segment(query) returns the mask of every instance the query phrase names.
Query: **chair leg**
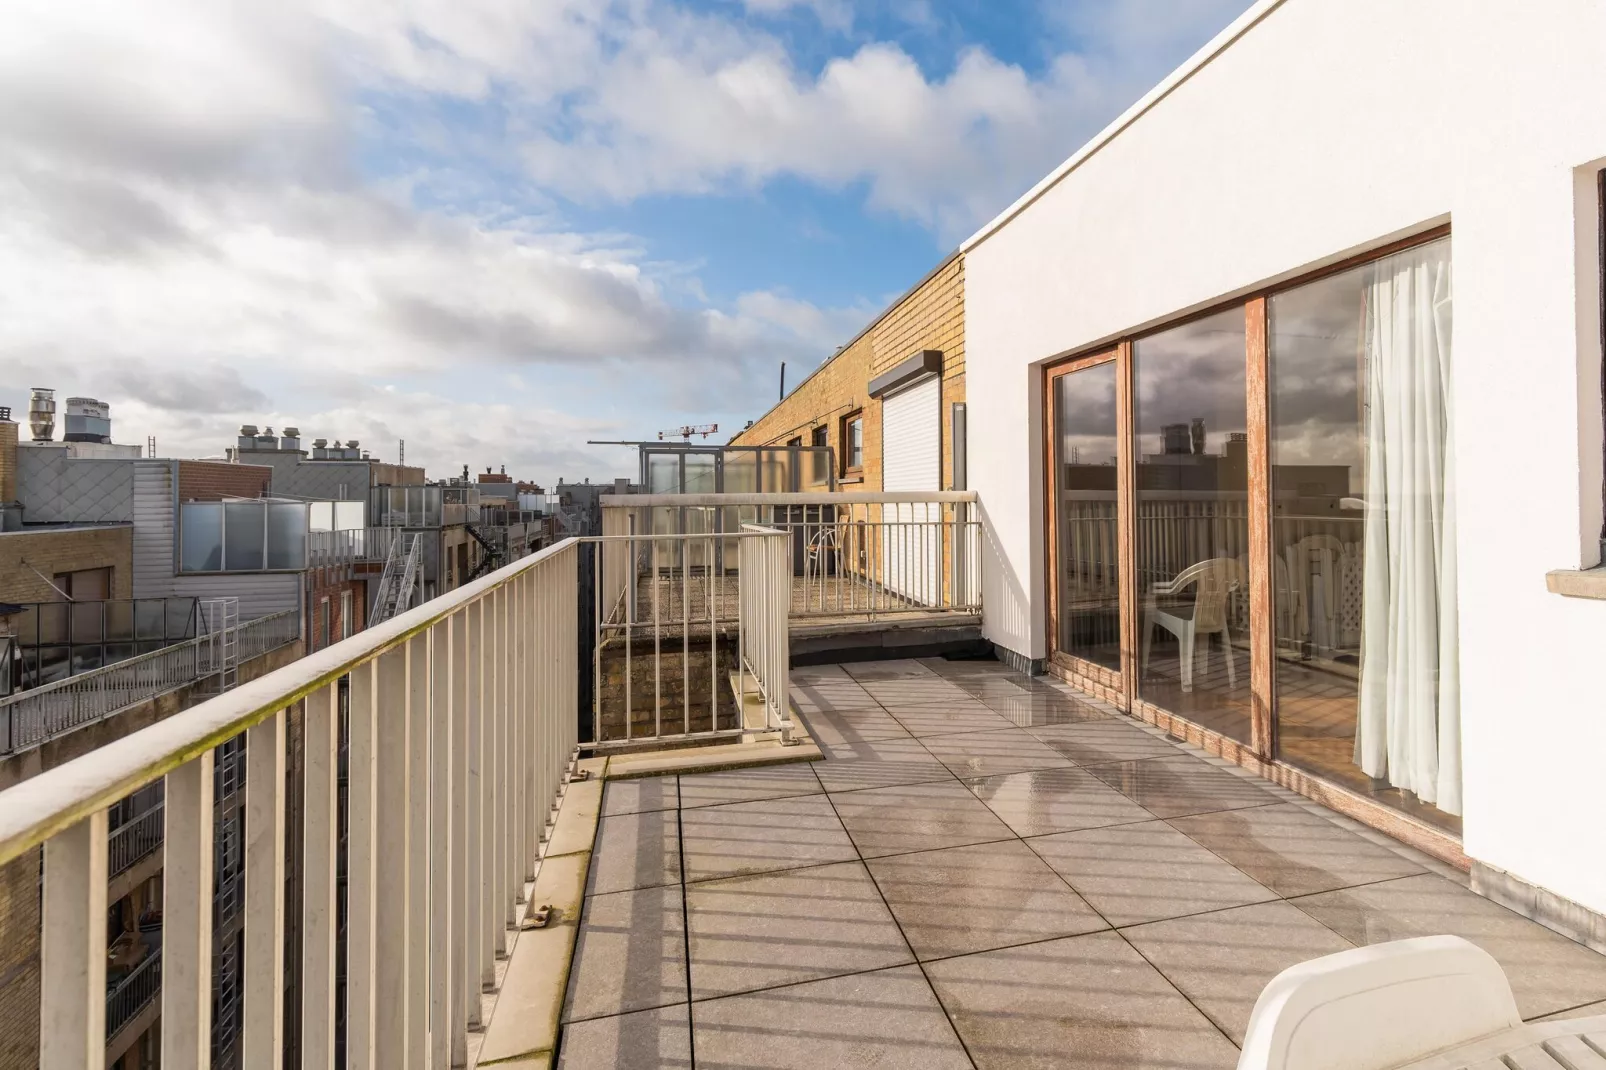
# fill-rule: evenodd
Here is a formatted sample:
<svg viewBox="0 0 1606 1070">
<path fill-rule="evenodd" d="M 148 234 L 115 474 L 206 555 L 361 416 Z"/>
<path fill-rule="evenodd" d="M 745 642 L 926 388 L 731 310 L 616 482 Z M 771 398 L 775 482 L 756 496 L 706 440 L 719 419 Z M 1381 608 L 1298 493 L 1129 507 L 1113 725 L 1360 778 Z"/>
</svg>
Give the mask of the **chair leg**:
<svg viewBox="0 0 1606 1070">
<path fill-rule="evenodd" d="M 1223 644 L 1223 654 L 1226 661 L 1230 689 L 1236 687 L 1235 664 L 1230 639 L 1230 632 L 1224 623 L 1221 633 Z"/>
<path fill-rule="evenodd" d="M 1194 650 L 1196 635 L 1193 622 L 1189 620 L 1183 630 L 1183 634 L 1179 636 L 1179 644 L 1181 668 L 1182 688 L 1183 692 L 1191 692 L 1193 688 L 1193 672 Z"/>
<path fill-rule="evenodd" d="M 1149 664 L 1152 639 L 1153 620 L 1150 614 L 1146 612 L 1143 618 L 1140 664 L 1140 677 L 1147 674 Z"/>
</svg>

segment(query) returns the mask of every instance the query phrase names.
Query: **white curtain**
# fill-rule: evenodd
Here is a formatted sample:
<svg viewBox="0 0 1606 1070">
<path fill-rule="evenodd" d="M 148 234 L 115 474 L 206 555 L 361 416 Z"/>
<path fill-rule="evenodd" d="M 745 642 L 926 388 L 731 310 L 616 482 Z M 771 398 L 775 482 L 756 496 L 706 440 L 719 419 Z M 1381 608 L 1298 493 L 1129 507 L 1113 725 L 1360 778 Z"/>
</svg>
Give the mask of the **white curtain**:
<svg viewBox="0 0 1606 1070">
<path fill-rule="evenodd" d="M 1380 260 L 1371 270 L 1365 294 L 1366 413 L 1364 599 L 1359 710 L 1354 759 L 1370 777 L 1381 778 L 1450 814 L 1461 813 L 1461 785 L 1453 419 L 1450 397 L 1452 298 L 1449 242 L 1440 242 Z"/>
</svg>

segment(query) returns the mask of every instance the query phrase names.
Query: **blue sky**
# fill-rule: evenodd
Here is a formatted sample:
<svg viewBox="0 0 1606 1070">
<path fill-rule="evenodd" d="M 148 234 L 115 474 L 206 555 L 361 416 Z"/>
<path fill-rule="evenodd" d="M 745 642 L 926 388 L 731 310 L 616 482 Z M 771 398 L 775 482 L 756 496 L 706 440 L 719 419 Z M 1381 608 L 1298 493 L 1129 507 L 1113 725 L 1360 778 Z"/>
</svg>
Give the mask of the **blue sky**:
<svg viewBox="0 0 1606 1070">
<path fill-rule="evenodd" d="M 645 437 L 684 422 L 738 427 L 772 403 L 780 360 L 795 383 L 956 245 L 1239 14 L 1248 0 L 369 0 L 301 0 L 245 7 L 184 0 L 66 5 L 27 0 L 0 41 L 0 173 L 0 403 L 23 408 L 28 385 L 109 400 L 120 441 L 156 436 L 161 454 L 216 455 L 240 422 L 299 426 L 304 436 L 354 438 L 389 458 L 399 437 L 435 477 L 494 464 L 537 481 L 627 473 L 632 456 L 585 440 Z"/>
</svg>

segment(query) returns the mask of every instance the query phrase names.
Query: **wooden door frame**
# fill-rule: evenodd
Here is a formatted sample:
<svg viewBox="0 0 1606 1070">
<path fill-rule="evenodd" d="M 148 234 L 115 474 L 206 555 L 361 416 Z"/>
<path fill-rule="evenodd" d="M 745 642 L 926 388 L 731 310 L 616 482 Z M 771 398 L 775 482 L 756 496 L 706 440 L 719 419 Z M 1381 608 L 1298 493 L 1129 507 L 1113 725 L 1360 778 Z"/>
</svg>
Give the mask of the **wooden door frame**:
<svg viewBox="0 0 1606 1070">
<path fill-rule="evenodd" d="M 1075 684 L 1126 711 L 1129 707 L 1131 628 L 1128 618 L 1129 586 L 1130 529 L 1122 502 L 1130 495 L 1124 489 L 1130 481 L 1130 344 L 1123 341 L 1114 347 L 1045 365 L 1042 370 L 1045 463 L 1044 480 L 1047 525 L 1046 538 L 1046 584 L 1048 591 L 1045 622 L 1047 659 Z M 1120 671 L 1059 651 L 1059 521 L 1055 382 L 1066 375 L 1111 363 L 1116 366 L 1117 452 L 1117 547 Z"/>
</svg>

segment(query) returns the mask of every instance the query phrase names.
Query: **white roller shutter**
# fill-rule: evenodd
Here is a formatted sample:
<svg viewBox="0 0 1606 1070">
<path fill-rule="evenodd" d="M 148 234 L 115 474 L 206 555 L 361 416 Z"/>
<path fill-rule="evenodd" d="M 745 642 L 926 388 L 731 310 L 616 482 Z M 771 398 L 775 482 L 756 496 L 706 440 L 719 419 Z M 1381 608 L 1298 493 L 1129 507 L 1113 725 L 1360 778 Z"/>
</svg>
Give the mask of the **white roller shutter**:
<svg viewBox="0 0 1606 1070">
<path fill-rule="evenodd" d="M 882 466 L 884 491 L 937 491 L 941 489 L 941 439 L 940 378 L 934 375 L 883 399 Z M 941 559 L 940 507 L 902 505 L 885 508 L 883 517 L 888 523 L 882 534 L 886 586 L 909 601 L 935 606 L 940 600 L 939 564 Z"/>
</svg>

